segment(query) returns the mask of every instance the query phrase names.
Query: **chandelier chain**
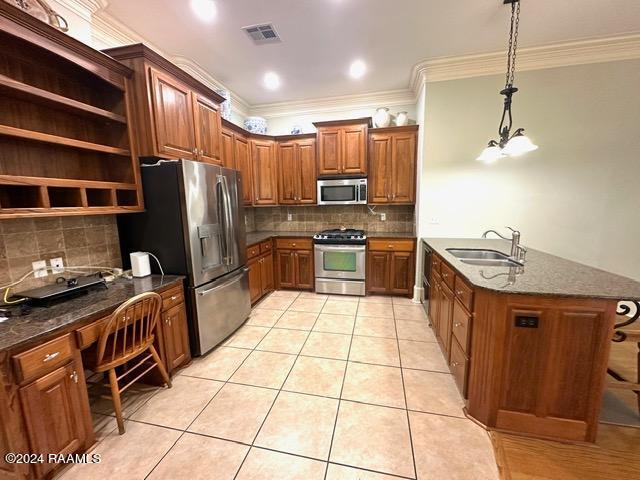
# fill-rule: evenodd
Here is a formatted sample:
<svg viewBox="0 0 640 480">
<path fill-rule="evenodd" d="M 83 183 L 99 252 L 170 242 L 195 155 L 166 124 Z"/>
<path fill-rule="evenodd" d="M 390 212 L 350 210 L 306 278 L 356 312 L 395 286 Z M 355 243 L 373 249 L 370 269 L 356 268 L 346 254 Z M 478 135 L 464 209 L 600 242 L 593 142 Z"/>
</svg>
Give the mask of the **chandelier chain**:
<svg viewBox="0 0 640 480">
<path fill-rule="evenodd" d="M 515 74 L 519 28 L 520 14 L 520 1 L 516 1 L 510 5 L 512 8 L 511 19 L 508 48 L 507 63 L 506 83 L 505 87 L 513 86 Z"/>
</svg>

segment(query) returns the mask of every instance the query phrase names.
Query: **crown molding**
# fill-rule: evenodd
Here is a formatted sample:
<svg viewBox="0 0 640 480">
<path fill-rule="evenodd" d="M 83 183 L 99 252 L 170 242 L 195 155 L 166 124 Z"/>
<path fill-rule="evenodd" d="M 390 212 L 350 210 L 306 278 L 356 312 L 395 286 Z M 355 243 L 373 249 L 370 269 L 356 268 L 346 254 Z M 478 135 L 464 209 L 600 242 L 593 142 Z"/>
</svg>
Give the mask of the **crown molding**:
<svg viewBox="0 0 640 480">
<path fill-rule="evenodd" d="M 640 33 L 621 36 L 591 39 L 530 48 L 522 48 L 518 50 L 517 71 L 525 71 L 625 60 L 640 58 Z M 494 52 L 494 53 L 438 58 L 419 63 L 413 67 L 410 82 L 410 90 L 417 94 L 423 82 L 436 82 L 505 73 L 505 52 Z"/>
<path fill-rule="evenodd" d="M 402 89 L 379 92 L 329 97 L 307 100 L 252 105 L 250 109 L 251 115 L 256 115 L 268 118 L 273 118 L 291 116 L 311 115 L 341 111 L 363 109 L 378 105 L 387 107 L 394 106 L 406 105 L 415 103 L 415 95 L 409 89 Z"/>
</svg>

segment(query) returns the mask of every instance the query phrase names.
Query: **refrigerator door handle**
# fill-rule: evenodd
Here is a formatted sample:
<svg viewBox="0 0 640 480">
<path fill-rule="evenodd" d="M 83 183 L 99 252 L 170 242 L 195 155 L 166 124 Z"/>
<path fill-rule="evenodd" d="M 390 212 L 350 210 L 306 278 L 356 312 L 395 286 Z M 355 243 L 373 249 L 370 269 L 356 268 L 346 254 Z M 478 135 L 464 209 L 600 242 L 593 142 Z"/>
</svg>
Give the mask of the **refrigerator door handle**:
<svg viewBox="0 0 640 480">
<path fill-rule="evenodd" d="M 240 272 L 231 279 L 226 282 L 222 284 L 212 288 L 198 293 L 200 296 L 204 296 L 215 291 L 222 289 L 228 286 L 241 280 L 245 273 L 249 271 L 249 268 L 244 267 Z"/>
<path fill-rule="evenodd" d="M 231 202 L 227 180 L 226 176 L 220 176 L 221 180 L 223 193 L 223 200 L 224 220 L 223 225 L 226 249 L 225 247 L 225 260 L 227 265 L 232 265 L 234 260 L 232 251 L 229 251 L 229 246 L 233 244 L 232 227 L 233 229 L 232 221 Z"/>
<path fill-rule="evenodd" d="M 226 197 L 224 176 L 218 174 L 217 179 L 217 183 L 220 187 L 219 205 L 218 206 L 220 222 L 222 229 L 221 241 L 222 251 L 222 264 L 227 265 L 228 263 L 228 253 L 229 247 L 226 223 Z"/>
</svg>

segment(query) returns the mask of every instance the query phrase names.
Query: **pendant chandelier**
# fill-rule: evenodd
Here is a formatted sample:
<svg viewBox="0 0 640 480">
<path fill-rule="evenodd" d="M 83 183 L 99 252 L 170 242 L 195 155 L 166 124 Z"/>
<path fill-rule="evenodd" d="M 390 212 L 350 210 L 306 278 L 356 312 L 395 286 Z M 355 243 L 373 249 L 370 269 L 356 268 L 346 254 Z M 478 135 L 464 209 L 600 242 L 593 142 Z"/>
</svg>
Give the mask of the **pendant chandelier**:
<svg viewBox="0 0 640 480">
<path fill-rule="evenodd" d="M 507 156 L 515 157 L 533 151 L 539 148 L 524 133 L 524 128 L 518 128 L 511 134 L 513 120 L 511 108 L 513 95 L 519 90 L 514 85 L 519 22 L 520 10 L 520 0 L 504 0 L 504 4 L 511 4 L 511 21 L 507 57 L 507 67 L 505 88 L 499 92 L 505 97 L 502 117 L 498 131 L 500 140 L 490 140 L 487 146 L 476 160 L 490 163 Z"/>
</svg>

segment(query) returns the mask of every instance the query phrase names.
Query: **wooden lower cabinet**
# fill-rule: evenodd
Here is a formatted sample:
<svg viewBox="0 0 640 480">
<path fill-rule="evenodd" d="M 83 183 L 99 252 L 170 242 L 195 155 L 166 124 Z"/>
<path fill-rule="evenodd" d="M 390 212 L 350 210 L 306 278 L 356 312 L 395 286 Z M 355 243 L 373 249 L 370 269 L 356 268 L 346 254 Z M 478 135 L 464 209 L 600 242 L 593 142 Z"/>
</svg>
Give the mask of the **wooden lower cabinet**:
<svg viewBox="0 0 640 480">
<path fill-rule="evenodd" d="M 454 297 L 453 294 L 445 284 L 441 284 L 439 301 L 440 301 L 438 313 L 438 339 L 442 348 L 445 359 L 449 360 L 451 345 L 451 337 L 452 321 Z"/>
<path fill-rule="evenodd" d="M 302 290 L 313 290 L 315 277 L 314 268 L 313 245 L 310 238 L 277 238 L 276 243 L 275 268 L 277 288 L 295 289 Z"/>
<path fill-rule="evenodd" d="M 162 325 L 166 365 L 168 372 L 171 372 L 190 361 L 190 352 L 186 311 L 184 303 L 181 303 L 162 313 Z"/>
<path fill-rule="evenodd" d="M 411 239 L 401 239 L 388 238 L 384 239 L 373 239 L 368 241 L 366 274 L 367 292 L 373 294 L 384 294 L 412 296 L 415 279 L 415 241 Z"/>
<path fill-rule="evenodd" d="M 247 266 L 249 269 L 248 278 L 249 276 L 249 287 L 251 303 L 254 304 L 265 295 L 274 289 L 275 285 L 274 278 L 274 262 L 273 255 L 271 251 L 271 240 L 259 244 L 248 247 L 247 252 Z"/>
<path fill-rule="evenodd" d="M 21 388 L 19 393 L 32 454 L 45 454 L 45 462 L 34 464 L 36 476 L 42 477 L 54 469 L 55 464 L 46 462 L 47 454 L 57 454 L 66 455 L 74 453 L 87 446 L 84 442 L 94 435 L 87 430 L 92 428 L 85 383 L 81 363 L 72 361 L 66 365 L 58 368 L 52 372 Z"/>
</svg>

